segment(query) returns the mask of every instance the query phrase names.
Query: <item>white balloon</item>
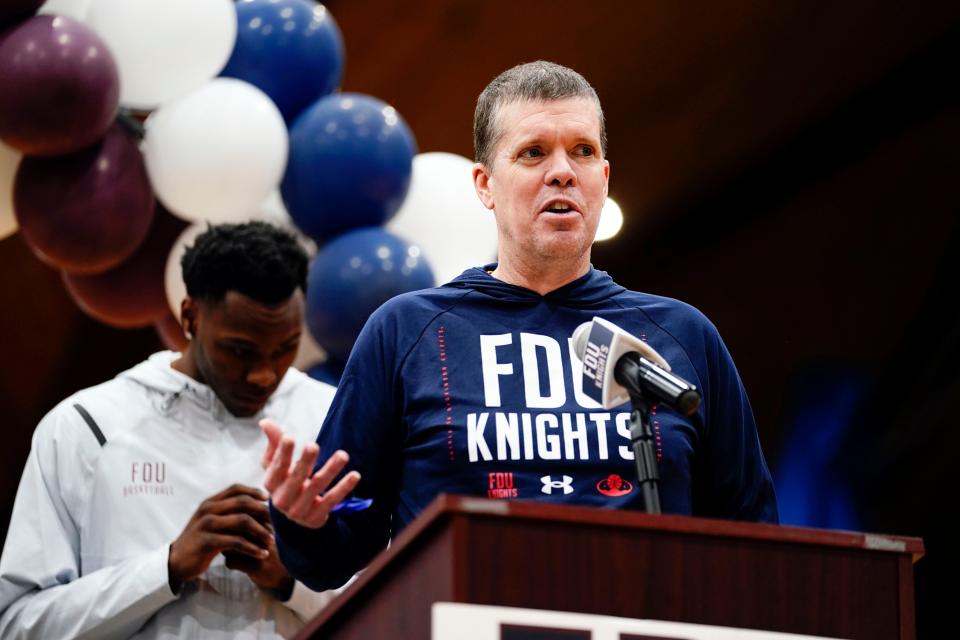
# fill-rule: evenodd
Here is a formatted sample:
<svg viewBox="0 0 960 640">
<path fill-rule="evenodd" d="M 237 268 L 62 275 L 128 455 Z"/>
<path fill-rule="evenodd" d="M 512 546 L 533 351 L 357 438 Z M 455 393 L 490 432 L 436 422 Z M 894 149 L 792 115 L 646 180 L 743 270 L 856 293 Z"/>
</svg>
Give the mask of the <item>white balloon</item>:
<svg viewBox="0 0 960 640">
<path fill-rule="evenodd" d="M 82 21 L 84 20 L 89 9 L 92 0 L 47 0 L 40 8 L 38 14 L 57 15 L 66 15 Z"/>
<path fill-rule="evenodd" d="M 472 177 L 473 162 L 465 157 L 445 152 L 420 153 L 414 158 L 411 185 L 406 199 L 398 212 L 387 225 L 387 229 L 412 243 L 419 245 L 430 264 L 439 283 L 448 282 L 469 267 L 480 266 L 496 259 L 497 230 L 493 212 L 483 206 L 475 192 Z"/>
<path fill-rule="evenodd" d="M 302 233 L 293 221 L 286 209 L 279 189 L 275 189 L 254 211 L 251 219 L 267 222 L 293 234 L 301 246 L 311 258 L 317 254 L 317 243 Z"/>
<path fill-rule="evenodd" d="M 85 20 L 107 43 L 117 63 L 120 79 L 120 101 L 123 106 L 141 110 L 149 110 L 198 87 L 218 74 L 223 68 L 232 52 L 236 40 L 237 20 L 234 4 L 231 0 L 92 0 Z"/>
<path fill-rule="evenodd" d="M 198 89 L 161 107 L 146 119 L 143 149 L 147 171 L 157 196 L 170 211 L 187 221 L 206 220 L 213 222 L 238 222 L 244 220 L 278 187 L 286 165 L 288 146 L 287 130 L 279 110 L 266 94 L 247 82 L 230 78 L 216 78 Z"/>
<path fill-rule="evenodd" d="M 188 246 L 192 244 L 196 237 L 208 228 L 207 222 L 198 222 L 187 227 L 180 235 L 174 243 L 169 253 L 165 268 L 165 287 L 168 303 L 175 318 L 179 321 L 181 312 L 181 304 L 186 295 L 186 287 L 183 279 L 182 270 L 180 262 Z"/>
<path fill-rule="evenodd" d="M 22 154 L 0 142 L 0 239 L 5 238 L 18 230 L 18 224 L 14 213 L 13 192 L 15 178 Z"/>
</svg>

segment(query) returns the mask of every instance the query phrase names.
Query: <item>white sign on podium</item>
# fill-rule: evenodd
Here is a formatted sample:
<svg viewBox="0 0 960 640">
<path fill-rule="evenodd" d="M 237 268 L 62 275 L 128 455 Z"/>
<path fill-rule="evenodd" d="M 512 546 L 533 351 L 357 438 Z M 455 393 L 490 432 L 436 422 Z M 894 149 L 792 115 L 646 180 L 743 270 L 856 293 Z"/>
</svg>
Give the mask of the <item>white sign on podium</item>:
<svg viewBox="0 0 960 640">
<path fill-rule="evenodd" d="M 817 639 L 840 640 L 835 638 L 696 624 L 541 610 L 440 602 L 432 605 L 432 640 L 790 640 Z"/>
</svg>

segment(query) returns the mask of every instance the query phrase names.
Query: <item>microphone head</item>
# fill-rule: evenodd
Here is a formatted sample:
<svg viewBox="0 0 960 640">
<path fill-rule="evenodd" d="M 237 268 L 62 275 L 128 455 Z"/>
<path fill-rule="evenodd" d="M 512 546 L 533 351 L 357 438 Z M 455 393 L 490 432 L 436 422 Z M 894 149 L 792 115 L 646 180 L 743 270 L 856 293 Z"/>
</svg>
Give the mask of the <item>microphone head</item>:
<svg viewBox="0 0 960 640">
<path fill-rule="evenodd" d="M 579 325 L 574 331 L 572 335 L 572 339 L 574 351 L 578 358 L 583 360 L 590 330 L 592 325 L 592 321 L 588 321 Z"/>
</svg>

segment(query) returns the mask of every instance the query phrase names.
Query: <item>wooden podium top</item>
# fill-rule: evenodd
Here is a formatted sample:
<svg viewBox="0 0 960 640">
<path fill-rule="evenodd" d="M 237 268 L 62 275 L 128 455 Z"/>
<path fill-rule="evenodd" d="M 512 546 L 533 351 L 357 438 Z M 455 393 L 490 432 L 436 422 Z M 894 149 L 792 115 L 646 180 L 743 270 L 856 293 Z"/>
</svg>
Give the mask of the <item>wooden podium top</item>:
<svg viewBox="0 0 960 640">
<path fill-rule="evenodd" d="M 549 504 L 531 501 L 497 500 L 441 494 L 394 540 L 389 548 L 377 556 L 358 578 L 308 625 L 300 637 L 308 637 L 338 615 L 347 614 L 355 601 L 363 597 L 378 576 L 391 573 L 404 565 L 408 559 L 422 548 L 420 542 L 457 520 L 486 521 L 502 519 L 504 523 L 550 525 L 590 526 L 602 535 L 603 530 L 622 531 L 636 530 L 651 534 L 704 540 L 708 539 L 770 543 L 798 548 L 817 547 L 825 551 L 863 551 L 881 555 L 894 554 L 917 562 L 924 554 L 923 542 L 920 538 L 838 531 L 672 515 L 652 515 L 630 511 Z"/>
</svg>

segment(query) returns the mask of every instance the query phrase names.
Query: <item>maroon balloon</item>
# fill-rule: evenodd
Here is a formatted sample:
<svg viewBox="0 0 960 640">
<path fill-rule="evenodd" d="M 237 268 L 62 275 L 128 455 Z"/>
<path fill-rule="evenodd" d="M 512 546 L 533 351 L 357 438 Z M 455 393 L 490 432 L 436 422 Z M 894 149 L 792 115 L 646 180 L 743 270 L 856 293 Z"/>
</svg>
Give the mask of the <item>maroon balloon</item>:
<svg viewBox="0 0 960 640">
<path fill-rule="evenodd" d="M 157 210 L 153 225 L 147 238 L 132 256 L 116 267 L 100 274 L 88 275 L 63 273 L 62 277 L 68 291 L 75 302 L 85 313 L 106 324 L 119 328 L 147 327 L 170 313 L 165 290 L 165 267 L 168 256 L 175 241 L 186 227 L 187 223 L 162 210 Z"/>
<path fill-rule="evenodd" d="M 0 28 L 11 25 L 19 20 L 26 18 L 36 13 L 45 0 L 0 0 Z"/>
<path fill-rule="evenodd" d="M 57 155 L 71 152 L 87 146 L 99 139 L 110 126 L 117 112 L 119 101 L 119 76 L 112 54 L 97 34 L 85 25 L 69 17 L 41 15 L 33 17 L 0 35 L 0 140 L 28 155 Z"/>
<path fill-rule="evenodd" d="M 184 333 L 181 324 L 173 315 L 168 312 L 166 316 L 155 323 L 155 329 L 161 341 L 165 347 L 171 350 L 181 352 L 188 346 L 189 342 Z"/>
<path fill-rule="evenodd" d="M 135 141 L 118 125 L 114 125 L 100 143 L 71 155 L 49 158 L 24 156 L 20 164 L 14 181 L 14 208 L 21 232 L 28 245 L 38 258 L 56 268 L 76 273 L 99 273 L 118 265 L 132 254 L 146 237 L 152 222 L 155 202 L 142 157 Z"/>
</svg>

